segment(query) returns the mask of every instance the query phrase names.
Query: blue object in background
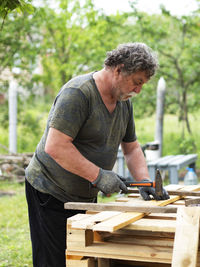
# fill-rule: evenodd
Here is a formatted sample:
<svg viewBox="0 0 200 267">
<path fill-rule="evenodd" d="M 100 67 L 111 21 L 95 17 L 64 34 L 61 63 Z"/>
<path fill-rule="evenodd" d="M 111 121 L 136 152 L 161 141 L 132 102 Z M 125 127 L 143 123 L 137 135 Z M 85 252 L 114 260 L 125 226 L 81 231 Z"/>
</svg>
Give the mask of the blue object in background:
<svg viewBox="0 0 200 267">
<path fill-rule="evenodd" d="M 188 170 L 185 176 L 184 177 L 184 185 L 194 185 L 198 184 L 198 179 L 196 174 L 193 168 L 188 168 L 190 167 L 186 168 Z"/>
</svg>

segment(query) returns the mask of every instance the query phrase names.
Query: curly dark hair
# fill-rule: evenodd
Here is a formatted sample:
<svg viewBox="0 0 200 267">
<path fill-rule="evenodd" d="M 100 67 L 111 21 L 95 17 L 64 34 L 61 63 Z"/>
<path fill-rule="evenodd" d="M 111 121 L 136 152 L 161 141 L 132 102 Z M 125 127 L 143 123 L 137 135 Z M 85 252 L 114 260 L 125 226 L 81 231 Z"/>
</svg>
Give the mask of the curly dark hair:
<svg viewBox="0 0 200 267">
<path fill-rule="evenodd" d="M 106 68 L 107 67 L 116 67 L 117 65 L 124 64 L 122 68 L 122 70 L 125 74 L 129 75 L 135 72 L 140 71 L 145 71 L 148 78 L 149 78 L 155 74 L 156 70 L 158 67 L 158 60 L 156 55 L 152 50 L 152 49 L 145 44 L 143 43 L 136 42 L 134 43 L 120 44 L 117 48 L 111 51 L 107 52 L 107 56 L 104 62 Z"/>
</svg>

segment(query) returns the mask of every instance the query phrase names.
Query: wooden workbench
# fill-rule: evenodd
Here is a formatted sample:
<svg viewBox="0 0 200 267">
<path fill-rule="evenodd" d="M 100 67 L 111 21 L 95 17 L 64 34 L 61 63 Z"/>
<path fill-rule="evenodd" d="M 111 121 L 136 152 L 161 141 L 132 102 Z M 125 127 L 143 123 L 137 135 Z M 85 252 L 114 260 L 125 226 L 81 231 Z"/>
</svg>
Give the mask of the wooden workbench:
<svg viewBox="0 0 200 267">
<path fill-rule="evenodd" d="M 148 266 L 154 267 L 158 266 L 187 267 L 193 267 L 200 266 L 198 245 L 199 237 L 199 229 L 200 207 L 185 207 L 183 195 L 170 196 L 170 199 L 165 201 L 150 201 L 146 202 L 142 200 L 136 192 L 125 197 L 116 200 L 116 206 L 123 204 L 126 206 L 148 207 L 163 206 L 177 208 L 177 213 L 165 213 L 165 207 L 161 208 L 160 213 L 127 212 L 119 211 L 92 211 L 91 204 L 85 204 L 85 208 L 89 211 L 85 214 L 78 214 L 67 220 L 67 240 L 66 261 L 67 267 L 94 267 L 98 259 L 98 267 L 109 267 L 114 266 L 118 267 L 129 266 Z M 179 190 L 200 190 L 200 186 L 193 186 L 191 187 L 180 187 Z M 70 204 L 66 202 L 66 208 Z"/>
</svg>

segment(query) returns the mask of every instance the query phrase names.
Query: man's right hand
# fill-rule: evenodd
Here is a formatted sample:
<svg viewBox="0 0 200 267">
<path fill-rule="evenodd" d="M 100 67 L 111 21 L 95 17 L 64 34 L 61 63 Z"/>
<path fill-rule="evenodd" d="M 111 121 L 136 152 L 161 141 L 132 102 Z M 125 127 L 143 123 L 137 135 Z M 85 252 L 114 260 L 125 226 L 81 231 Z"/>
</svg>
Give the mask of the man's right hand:
<svg viewBox="0 0 200 267">
<path fill-rule="evenodd" d="M 126 186 L 123 181 L 125 181 L 125 179 L 120 177 L 115 173 L 112 171 L 111 171 L 100 169 L 99 174 L 96 179 L 91 183 L 95 186 L 101 191 L 105 194 L 109 194 L 117 192 L 119 192 L 121 189 L 123 193 L 127 193 L 128 191 L 127 187 Z"/>
</svg>

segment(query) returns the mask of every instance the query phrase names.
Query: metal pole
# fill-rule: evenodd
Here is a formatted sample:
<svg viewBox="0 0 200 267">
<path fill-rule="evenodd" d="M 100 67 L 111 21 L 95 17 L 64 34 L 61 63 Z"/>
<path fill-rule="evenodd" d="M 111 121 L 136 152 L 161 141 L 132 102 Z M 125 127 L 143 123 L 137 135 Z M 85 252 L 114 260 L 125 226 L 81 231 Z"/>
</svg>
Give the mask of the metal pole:
<svg viewBox="0 0 200 267">
<path fill-rule="evenodd" d="M 163 156 L 162 155 L 163 136 L 163 126 L 164 108 L 164 103 L 165 97 L 166 83 L 163 77 L 161 77 L 158 82 L 157 91 L 157 97 L 156 114 L 156 124 L 155 137 L 155 141 L 158 141 L 159 143 L 159 157 Z"/>
<path fill-rule="evenodd" d="M 10 153 L 17 153 L 17 85 L 16 81 L 12 80 L 9 85 L 9 149 Z"/>
</svg>

